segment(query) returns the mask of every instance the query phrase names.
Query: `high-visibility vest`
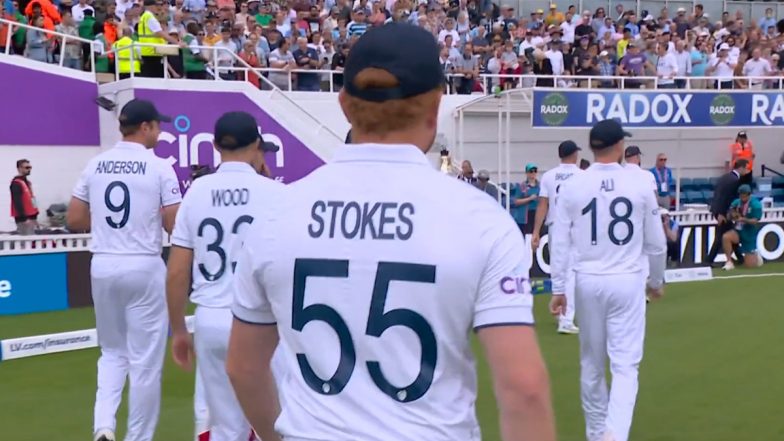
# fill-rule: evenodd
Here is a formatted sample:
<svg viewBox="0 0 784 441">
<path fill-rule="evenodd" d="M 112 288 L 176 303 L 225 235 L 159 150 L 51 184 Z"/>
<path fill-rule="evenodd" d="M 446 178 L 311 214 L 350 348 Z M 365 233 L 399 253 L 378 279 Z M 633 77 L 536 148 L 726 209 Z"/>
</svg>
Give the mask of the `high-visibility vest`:
<svg viewBox="0 0 784 441">
<path fill-rule="evenodd" d="M 140 72 L 140 53 L 138 46 L 132 48 L 134 41 L 129 37 L 125 36 L 114 43 L 113 48 L 115 51 L 117 59 L 117 65 L 118 73 L 124 74 L 128 74 L 132 72 L 136 73 Z"/>
<path fill-rule="evenodd" d="M 141 15 L 138 27 L 139 38 L 138 36 L 139 43 L 148 44 L 164 45 L 167 43 L 165 39 L 154 36 L 154 33 L 150 29 L 148 24 L 149 20 L 157 20 L 152 12 L 146 11 Z M 156 56 L 160 57 L 161 55 L 157 53 L 154 47 L 148 46 L 141 46 L 141 52 L 142 56 Z"/>
<path fill-rule="evenodd" d="M 737 142 L 731 146 L 732 150 L 732 166 L 734 169 L 735 163 L 738 159 L 746 159 L 749 163 L 749 169 L 751 169 L 753 165 L 753 147 L 751 141 L 745 141 L 747 142 L 743 145 Z"/>
<path fill-rule="evenodd" d="M 12 200 L 11 207 L 11 217 L 33 217 L 39 214 L 34 196 L 31 188 L 25 180 L 19 177 L 12 179 L 12 182 L 20 186 L 22 190 L 22 196 L 21 194 L 23 213 L 18 212 Z"/>
</svg>

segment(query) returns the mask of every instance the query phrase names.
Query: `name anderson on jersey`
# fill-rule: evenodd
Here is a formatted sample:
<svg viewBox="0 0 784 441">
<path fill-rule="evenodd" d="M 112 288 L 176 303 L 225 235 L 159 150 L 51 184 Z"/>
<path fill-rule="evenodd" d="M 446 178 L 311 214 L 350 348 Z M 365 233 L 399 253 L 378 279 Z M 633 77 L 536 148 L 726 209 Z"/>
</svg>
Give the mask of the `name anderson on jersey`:
<svg viewBox="0 0 784 441">
<path fill-rule="evenodd" d="M 103 160 L 98 162 L 95 173 L 98 174 L 129 174 L 146 175 L 147 162 L 143 161 L 123 161 Z"/>
<path fill-rule="evenodd" d="M 314 203 L 311 210 L 311 215 L 313 222 L 308 225 L 308 232 L 311 238 L 320 238 L 327 233 L 329 239 L 335 237 L 336 232 L 341 234 L 345 239 L 364 238 L 386 240 L 407 240 L 413 235 L 413 226 L 412 217 L 415 212 L 414 204 L 407 202 L 377 202 L 373 203 L 367 202 L 361 203 L 353 201 L 327 201 L 319 200 Z"/>
</svg>

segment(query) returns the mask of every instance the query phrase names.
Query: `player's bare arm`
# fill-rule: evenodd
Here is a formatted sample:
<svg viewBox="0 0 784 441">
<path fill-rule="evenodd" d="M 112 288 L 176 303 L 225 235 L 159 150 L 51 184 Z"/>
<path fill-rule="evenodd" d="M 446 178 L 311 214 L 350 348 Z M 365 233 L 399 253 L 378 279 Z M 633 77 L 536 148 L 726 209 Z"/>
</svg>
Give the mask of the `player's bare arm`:
<svg viewBox="0 0 784 441">
<path fill-rule="evenodd" d="M 532 247 L 535 251 L 538 248 L 540 241 L 541 228 L 544 222 L 548 212 L 549 208 L 549 198 L 540 196 L 538 199 L 537 210 L 536 210 L 534 227 L 532 237 Z"/>
<path fill-rule="evenodd" d="M 173 245 L 169 254 L 167 269 L 166 290 L 169 319 L 172 335 L 172 355 L 175 362 L 179 367 L 187 371 L 192 369 L 194 354 L 192 338 L 186 327 L 185 314 L 191 280 L 191 270 L 193 262 L 193 250 L 179 246 Z"/>
<path fill-rule="evenodd" d="M 172 234 L 174 227 L 176 215 L 180 205 L 179 202 L 175 204 L 167 205 L 162 208 L 162 212 L 163 228 L 168 234 Z"/>
<path fill-rule="evenodd" d="M 226 369 L 238 400 L 249 422 L 260 438 L 266 441 L 281 441 L 280 435 L 275 432 L 274 424 L 280 412 L 278 397 L 271 369 L 271 360 L 278 343 L 278 333 L 276 324 L 264 325 L 247 323 L 235 318 L 232 328 L 228 351 Z"/>
<path fill-rule="evenodd" d="M 545 364 L 540 352 L 533 326 L 491 326 L 477 330 L 478 337 L 485 351 L 492 375 L 495 394 L 499 409 L 502 441 L 556 441 L 555 425 L 549 386 L 549 380 Z"/>
<path fill-rule="evenodd" d="M 69 230 L 73 232 L 89 232 L 91 227 L 90 214 L 90 208 L 88 203 L 76 197 L 72 197 L 69 204 L 66 215 L 66 223 Z"/>
</svg>

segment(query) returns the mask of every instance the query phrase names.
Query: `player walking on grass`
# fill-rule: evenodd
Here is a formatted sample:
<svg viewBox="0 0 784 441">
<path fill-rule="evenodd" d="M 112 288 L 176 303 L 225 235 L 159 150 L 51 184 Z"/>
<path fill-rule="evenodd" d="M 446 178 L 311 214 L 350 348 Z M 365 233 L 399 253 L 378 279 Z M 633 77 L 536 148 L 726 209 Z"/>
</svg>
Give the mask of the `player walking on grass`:
<svg viewBox="0 0 784 441">
<path fill-rule="evenodd" d="M 383 441 L 418 440 L 445 441 L 482 439 L 475 414 L 476 376 L 468 332 L 473 328 L 486 352 L 500 409 L 502 440 L 553 441 L 555 437 L 547 374 L 535 337 L 528 269 L 532 265 L 517 226 L 495 200 L 433 169 L 425 155 L 434 142 L 444 76 L 438 62 L 438 47 L 431 34 L 417 27 L 394 23 L 370 30 L 354 45 L 345 67 L 340 104 L 352 128 L 352 143 L 337 150 L 333 161 L 287 187 L 276 202 L 266 205 L 247 235 L 235 276 L 234 319 L 226 367 L 246 416 L 264 441 L 344 440 Z M 287 374 L 278 389 L 285 402 L 279 411 L 269 365 L 279 338 Z M 464 253 L 466 241 L 474 253 Z"/>
<path fill-rule="evenodd" d="M 172 355 L 178 366 L 189 371 L 192 367 L 194 348 L 207 401 L 211 441 L 247 441 L 251 429 L 243 414 L 225 371 L 226 354 L 231 326 L 232 281 L 238 253 L 248 226 L 254 222 L 255 211 L 266 204 L 266 198 L 283 185 L 259 175 L 265 166 L 264 153 L 279 150 L 274 144 L 262 142 L 258 130 L 258 124 L 252 116 L 243 112 L 230 112 L 222 116 L 215 125 L 215 147 L 221 154 L 221 164 L 216 172 L 194 181 L 179 210 L 172 238 L 172 247 L 168 262 L 167 287 L 168 310 L 172 329 Z M 196 305 L 193 341 L 185 325 L 185 308 L 191 288 L 190 300 Z"/>
<path fill-rule="evenodd" d="M 559 191 L 562 185 L 574 176 L 585 172 L 577 166 L 578 157 L 580 149 L 574 141 L 568 140 L 561 143 L 558 148 L 558 153 L 561 163 L 556 167 L 548 171 L 542 176 L 541 185 L 535 219 L 532 242 L 532 247 L 535 253 L 539 246 L 543 223 L 547 226 L 549 231 L 552 224 Z M 565 291 L 567 301 L 565 311 L 558 317 L 559 323 L 557 332 L 563 334 L 579 334 L 579 329 L 574 323 L 575 316 L 574 299 L 574 273 L 570 272 L 567 276 Z M 569 250 L 555 250 L 551 241 L 550 246 L 550 256 L 554 253 L 566 253 L 573 257 L 573 253 Z"/>
<path fill-rule="evenodd" d="M 568 273 L 574 271 L 576 279 L 576 311 L 580 319 L 581 395 L 588 441 L 627 441 L 629 434 L 638 388 L 638 370 L 642 357 L 645 331 L 646 285 L 641 266 L 642 254 L 649 255 L 650 275 L 647 280 L 647 292 L 653 299 L 662 296 L 666 253 L 666 242 L 655 196 L 648 182 L 640 179 L 637 173 L 623 168 L 619 163 L 624 153 L 624 137 L 629 136 L 615 120 L 604 120 L 593 127 L 590 133 L 590 145 L 596 160 L 583 174 L 574 176 L 561 188 L 551 238 L 556 249 L 573 249 L 576 254 L 572 261 L 566 253 L 555 253 L 552 260 L 553 294 L 550 311 L 556 316 L 566 308 L 565 285 Z M 605 378 L 608 356 L 612 378 L 609 394 Z"/>
<path fill-rule="evenodd" d="M 90 231 L 92 238 L 91 280 L 98 338 L 101 354 L 98 363 L 98 373 L 94 420 L 94 439 L 98 441 L 114 441 L 116 426 L 116 414 L 127 377 L 129 377 L 127 441 L 149 441 L 153 438 L 159 414 L 161 377 L 168 327 L 165 302 L 165 267 L 162 257 L 162 228 L 171 233 L 181 198 L 179 184 L 172 168 L 150 150 L 157 145 L 161 122 L 171 122 L 170 118 L 160 115 L 151 102 L 133 99 L 122 108 L 119 118 L 122 140 L 113 148 L 93 158 L 88 164 L 74 190 L 67 214 L 67 224 L 72 231 Z"/>
</svg>

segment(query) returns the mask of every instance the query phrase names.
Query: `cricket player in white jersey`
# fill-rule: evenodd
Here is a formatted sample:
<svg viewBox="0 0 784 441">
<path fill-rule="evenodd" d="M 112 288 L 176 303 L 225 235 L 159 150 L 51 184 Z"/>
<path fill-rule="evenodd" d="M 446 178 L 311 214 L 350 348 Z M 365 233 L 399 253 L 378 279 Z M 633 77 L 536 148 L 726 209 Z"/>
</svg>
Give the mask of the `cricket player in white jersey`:
<svg viewBox="0 0 784 441">
<path fill-rule="evenodd" d="M 101 354 L 98 363 L 98 375 L 94 419 L 94 440 L 113 441 L 116 427 L 116 415 L 127 376 L 129 380 L 128 427 L 125 441 L 152 441 L 159 414 L 161 374 L 165 351 L 168 325 L 165 302 L 165 267 L 162 257 L 162 228 L 171 233 L 181 196 L 179 184 L 171 166 L 153 154 L 152 149 L 157 145 L 161 122 L 170 122 L 171 118 L 160 115 L 151 102 L 133 99 L 123 107 L 119 117 L 122 140 L 113 148 L 93 158 L 88 164 L 74 190 L 67 215 L 67 222 L 72 231 L 90 231 L 92 236 L 91 280 L 98 338 Z"/>
<path fill-rule="evenodd" d="M 651 187 L 652 191 L 658 194 L 658 192 L 655 175 L 648 170 L 641 169 L 641 159 L 642 153 L 639 147 L 635 145 L 627 146 L 624 152 L 624 159 L 625 161 L 624 168 L 634 171 L 640 178 L 644 182 Z"/>
<path fill-rule="evenodd" d="M 234 322 L 226 367 L 240 402 L 253 427 L 264 441 L 349 440 L 378 441 L 422 440 L 437 441 L 479 441 L 481 437 L 475 413 L 476 375 L 468 331 L 475 329 L 491 369 L 500 410 L 502 440 L 554 441 L 555 437 L 547 374 L 535 337 L 528 270 L 532 262 L 516 225 L 495 200 L 435 170 L 424 155 L 434 142 L 444 77 L 438 62 L 438 45 L 429 32 L 409 25 L 393 23 L 367 31 L 354 45 L 344 70 L 345 85 L 338 100 L 352 128 L 352 144 L 337 149 L 331 162 L 286 188 L 277 201 L 266 206 L 247 234 L 235 276 Z M 269 365 L 279 338 L 287 371 L 278 388 L 285 399 L 279 415 Z M 466 243 L 474 252 L 465 254 Z"/>
<path fill-rule="evenodd" d="M 558 166 L 548 171 L 542 176 L 541 185 L 535 218 L 532 241 L 532 246 L 534 253 L 538 249 L 543 223 L 551 232 L 559 190 L 561 186 L 575 175 L 585 172 L 577 166 L 580 149 L 574 141 L 568 140 L 561 143 L 558 148 L 558 154 L 561 162 Z M 558 318 L 559 323 L 557 332 L 563 334 L 579 334 L 579 329 L 574 323 L 575 316 L 574 299 L 574 273 L 568 273 L 566 282 L 565 293 L 567 301 L 565 311 Z M 554 253 L 569 253 L 572 259 L 574 255 L 570 249 L 560 250 L 555 250 L 551 241 L 550 246 L 550 256 Z"/>
<path fill-rule="evenodd" d="M 583 174 L 575 176 L 561 187 L 551 237 L 556 249 L 574 249 L 576 256 L 571 261 L 565 253 L 555 253 L 552 262 L 553 286 L 551 313 L 560 314 L 566 305 L 565 282 L 568 272 L 574 271 L 576 280 L 576 311 L 580 320 L 581 392 L 588 441 L 628 441 L 638 387 L 638 370 L 642 357 L 645 331 L 646 283 L 642 275 L 641 254 L 649 256 L 650 275 L 647 281 L 647 293 L 655 299 L 663 294 L 666 243 L 656 199 L 648 184 L 635 173 L 625 169 L 619 164 L 623 154 L 624 137 L 629 136 L 616 120 L 604 120 L 593 127 L 590 133 L 590 145 L 596 160 Z M 605 376 L 608 356 L 612 380 L 609 396 Z"/>
<path fill-rule="evenodd" d="M 169 315 L 172 331 L 172 356 L 177 365 L 186 370 L 192 369 L 194 349 L 207 400 L 211 441 L 248 441 L 250 426 L 245 418 L 234 393 L 225 370 L 226 354 L 232 322 L 231 305 L 233 300 L 232 281 L 237 257 L 248 226 L 254 222 L 255 211 L 266 203 L 266 197 L 283 185 L 258 174 L 265 168 L 264 153 L 278 151 L 277 145 L 262 142 L 255 118 L 244 112 L 228 112 L 216 121 L 214 145 L 221 155 L 221 163 L 216 172 L 195 180 L 184 198 L 178 213 L 172 238 L 172 248 L 168 259 L 167 292 Z M 196 305 L 193 341 L 186 327 L 185 315 L 189 292 L 191 301 Z"/>
</svg>

